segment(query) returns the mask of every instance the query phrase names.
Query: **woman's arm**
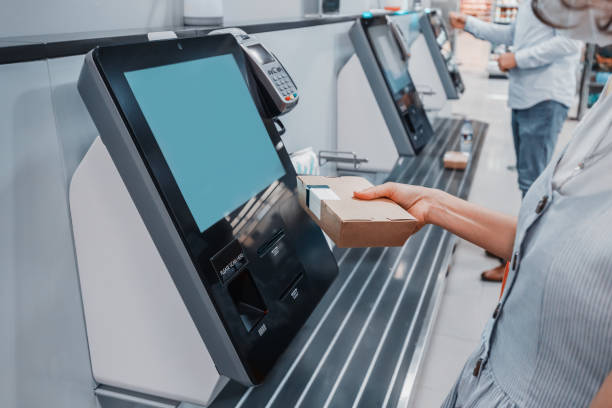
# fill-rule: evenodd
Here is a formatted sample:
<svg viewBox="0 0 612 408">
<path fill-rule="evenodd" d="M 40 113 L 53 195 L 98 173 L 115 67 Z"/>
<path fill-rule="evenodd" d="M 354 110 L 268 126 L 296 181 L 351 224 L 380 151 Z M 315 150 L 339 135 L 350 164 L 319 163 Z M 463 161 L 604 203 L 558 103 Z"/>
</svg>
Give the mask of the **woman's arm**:
<svg viewBox="0 0 612 408">
<path fill-rule="evenodd" d="M 396 183 L 386 183 L 354 194 L 357 199 L 373 199 L 381 197 L 386 197 L 396 202 L 412 214 L 422 225 L 429 224 L 437 225 L 475 244 L 504 259 L 510 259 L 513 247 L 516 229 L 517 218 L 493 211 L 458 198 L 439 190 L 418 186 L 413 186 Z"/>
<path fill-rule="evenodd" d="M 612 371 L 604 381 L 599 391 L 591 403 L 590 408 L 612 408 Z"/>
</svg>

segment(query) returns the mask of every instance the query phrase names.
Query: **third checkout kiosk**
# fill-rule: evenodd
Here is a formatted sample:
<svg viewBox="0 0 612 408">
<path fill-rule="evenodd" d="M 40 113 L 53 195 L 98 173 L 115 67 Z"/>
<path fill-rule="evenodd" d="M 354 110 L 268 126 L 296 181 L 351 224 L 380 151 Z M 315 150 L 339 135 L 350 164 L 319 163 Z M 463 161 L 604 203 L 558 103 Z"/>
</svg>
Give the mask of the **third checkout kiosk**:
<svg viewBox="0 0 612 408">
<path fill-rule="evenodd" d="M 458 99 L 465 88 L 453 57 L 453 47 L 443 21 L 435 10 L 428 11 L 377 15 L 366 13 L 352 25 L 349 34 L 356 52 L 338 74 L 338 150 L 351 152 L 365 164 L 360 164 L 360 171 L 384 175 L 391 171 L 399 158 L 416 155 L 435 135 L 434 128 L 438 117 L 449 116 L 450 112 L 444 112 L 447 99 Z M 351 172 L 355 170 L 356 165 L 338 164 L 339 170 Z"/>
</svg>

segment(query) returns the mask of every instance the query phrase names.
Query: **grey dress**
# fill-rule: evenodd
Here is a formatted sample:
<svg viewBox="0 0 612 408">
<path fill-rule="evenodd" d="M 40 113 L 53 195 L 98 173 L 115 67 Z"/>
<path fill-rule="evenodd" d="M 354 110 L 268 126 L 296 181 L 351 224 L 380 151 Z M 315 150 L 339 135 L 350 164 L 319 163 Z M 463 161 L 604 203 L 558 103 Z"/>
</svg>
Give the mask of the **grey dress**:
<svg viewBox="0 0 612 408">
<path fill-rule="evenodd" d="M 525 196 L 519 216 L 511 266 L 505 291 L 483 333 L 480 347 L 472 354 L 443 405 L 444 408 L 537 407 L 587 407 L 612 369 L 612 95 L 606 95 L 595 105 L 577 128 L 565 151 L 553 159 Z"/>
</svg>

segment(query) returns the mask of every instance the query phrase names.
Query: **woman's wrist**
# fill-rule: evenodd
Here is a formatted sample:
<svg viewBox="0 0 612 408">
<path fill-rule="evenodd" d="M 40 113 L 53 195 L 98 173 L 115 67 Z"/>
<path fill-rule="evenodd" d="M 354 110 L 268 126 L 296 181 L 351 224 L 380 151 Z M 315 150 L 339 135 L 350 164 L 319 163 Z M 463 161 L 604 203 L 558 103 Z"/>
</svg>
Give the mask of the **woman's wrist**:
<svg viewBox="0 0 612 408">
<path fill-rule="evenodd" d="M 439 225 L 439 215 L 443 212 L 447 205 L 448 200 L 452 196 L 447 193 L 443 191 L 438 189 L 428 188 L 424 198 L 426 202 L 426 209 L 424 217 L 425 224 L 430 224 Z"/>
</svg>

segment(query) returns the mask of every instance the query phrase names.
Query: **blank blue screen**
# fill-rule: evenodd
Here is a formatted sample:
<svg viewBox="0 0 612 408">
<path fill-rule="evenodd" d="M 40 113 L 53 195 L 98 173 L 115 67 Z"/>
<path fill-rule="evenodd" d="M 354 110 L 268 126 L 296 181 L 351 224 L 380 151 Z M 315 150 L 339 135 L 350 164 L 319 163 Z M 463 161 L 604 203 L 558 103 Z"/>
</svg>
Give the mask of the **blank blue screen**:
<svg viewBox="0 0 612 408">
<path fill-rule="evenodd" d="M 201 233 L 285 174 L 284 169 L 266 130 L 233 55 L 228 54 L 213 57 L 129 72 L 125 72 L 126 79 L 176 181 Z"/>
</svg>

